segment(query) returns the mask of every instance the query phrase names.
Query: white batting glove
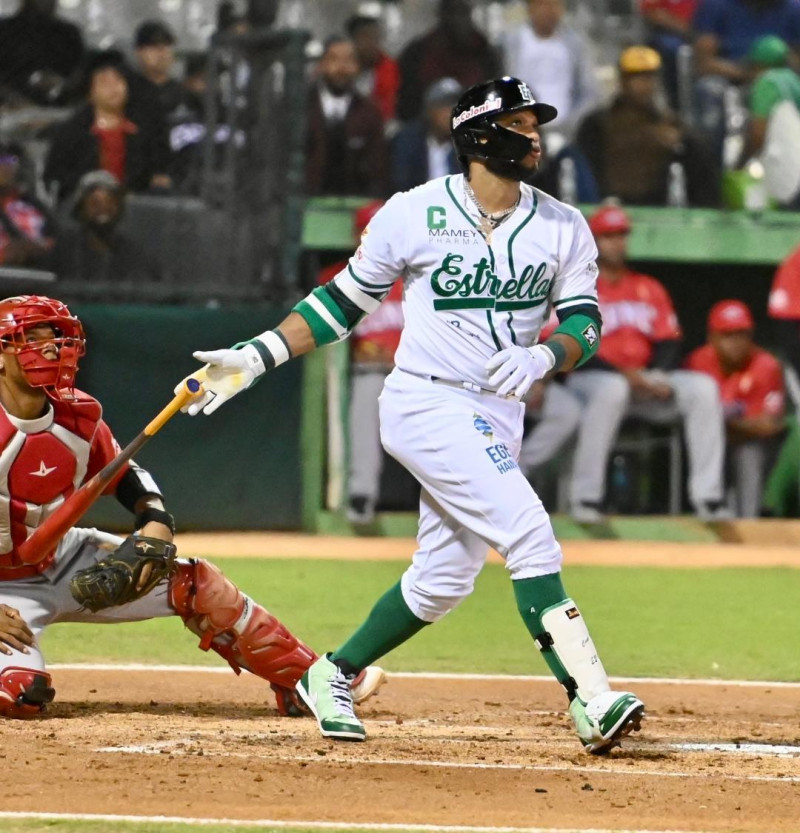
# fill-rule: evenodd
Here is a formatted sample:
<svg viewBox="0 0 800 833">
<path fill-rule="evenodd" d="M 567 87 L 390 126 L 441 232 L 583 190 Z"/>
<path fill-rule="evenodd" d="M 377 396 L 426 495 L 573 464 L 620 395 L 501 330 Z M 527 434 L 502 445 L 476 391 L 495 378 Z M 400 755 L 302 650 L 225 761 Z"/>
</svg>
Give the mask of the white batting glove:
<svg viewBox="0 0 800 833">
<path fill-rule="evenodd" d="M 497 392 L 498 396 L 506 396 L 510 394 L 521 400 L 536 381 L 541 379 L 555 366 L 555 356 L 549 348 L 543 345 L 536 345 L 530 348 L 515 345 L 498 352 L 486 363 L 490 386 L 498 385 Z"/>
<path fill-rule="evenodd" d="M 266 372 L 266 367 L 257 349 L 252 344 L 244 344 L 240 349 L 231 348 L 209 351 L 198 351 L 193 353 L 194 358 L 205 363 L 204 367 L 187 377 L 196 379 L 201 382 L 204 388 L 204 394 L 181 409 L 192 416 L 202 411 L 208 416 L 235 395 L 253 385 L 257 379 Z M 176 393 L 183 387 L 183 380 L 175 389 Z"/>
</svg>

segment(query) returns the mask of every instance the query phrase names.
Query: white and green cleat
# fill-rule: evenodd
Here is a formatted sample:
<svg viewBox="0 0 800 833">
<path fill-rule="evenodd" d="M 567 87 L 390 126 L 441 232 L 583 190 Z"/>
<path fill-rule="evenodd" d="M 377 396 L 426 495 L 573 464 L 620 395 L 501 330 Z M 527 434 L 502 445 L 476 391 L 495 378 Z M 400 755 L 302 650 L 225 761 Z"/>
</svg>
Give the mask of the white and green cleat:
<svg viewBox="0 0 800 833">
<path fill-rule="evenodd" d="M 588 752 L 599 755 L 604 754 L 620 744 L 621 739 L 633 731 L 639 731 L 645 710 L 644 703 L 631 692 L 622 692 L 606 691 L 591 698 L 586 704 L 576 696 L 569 705 L 569 712 L 573 720 L 579 738 Z"/>
<path fill-rule="evenodd" d="M 329 660 L 329 655 L 324 655 L 311 665 L 296 685 L 297 692 L 316 718 L 322 735 L 336 739 L 362 741 L 366 740 L 366 732 L 362 723 L 355 715 L 353 708 L 353 696 L 350 686 L 350 681 L 336 665 Z"/>
</svg>

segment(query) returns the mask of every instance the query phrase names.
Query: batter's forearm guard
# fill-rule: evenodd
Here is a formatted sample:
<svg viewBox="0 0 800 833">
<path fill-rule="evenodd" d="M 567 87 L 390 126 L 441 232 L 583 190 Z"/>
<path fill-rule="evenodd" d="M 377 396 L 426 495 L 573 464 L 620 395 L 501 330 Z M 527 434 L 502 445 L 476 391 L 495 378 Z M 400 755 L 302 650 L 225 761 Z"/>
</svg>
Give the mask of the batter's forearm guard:
<svg viewBox="0 0 800 833">
<path fill-rule="evenodd" d="M 568 335 L 580 345 L 582 354 L 574 366 L 579 367 L 590 359 L 597 351 L 600 341 L 601 321 L 599 312 L 595 315 L 579 312 L 566 317 L 555 330 L 553 334 L 561 334 Z M 550 339 L 544 345 L 551 347 Z"/>
</svg>

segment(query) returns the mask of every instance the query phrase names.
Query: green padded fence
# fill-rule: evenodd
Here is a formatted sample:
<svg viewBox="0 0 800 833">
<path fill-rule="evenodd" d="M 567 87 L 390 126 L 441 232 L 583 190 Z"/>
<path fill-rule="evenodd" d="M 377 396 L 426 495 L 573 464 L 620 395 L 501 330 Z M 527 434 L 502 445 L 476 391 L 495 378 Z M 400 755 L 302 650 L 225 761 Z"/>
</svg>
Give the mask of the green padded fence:
<svg viewBox="0 0 800 833">
<path fill-rule="evenodd" d="M 165 493 L 180 530 L 245 529 L 295 529 L 301 526 L 300 426 L 302 362 L 290 362 L 209 417 L 177 414 L 137 456 L 137 461 L 150 470 Z M 199 366 L 191 356 L 193 350 L 227 347 L 281 321 L 287 310 L 254 306 L 217 309 L 179 307 L 72 305 L 87 330 L 87 354 L 81 364 L 78 385 L 102 400 L 106 420 L 124 447 L 171 398 L 175 384 Z M 106 528 L 129 529 L 131 516 L 112 498 L 103 498 L 95 505 L 86 521 Z"/>
</svg>

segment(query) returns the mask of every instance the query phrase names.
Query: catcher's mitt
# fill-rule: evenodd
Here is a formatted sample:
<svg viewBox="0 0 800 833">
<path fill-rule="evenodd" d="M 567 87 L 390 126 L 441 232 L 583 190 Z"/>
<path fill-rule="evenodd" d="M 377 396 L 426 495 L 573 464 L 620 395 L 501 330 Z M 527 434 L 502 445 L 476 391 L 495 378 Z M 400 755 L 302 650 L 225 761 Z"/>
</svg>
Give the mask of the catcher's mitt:
<svg viewBox="0 0 800 833">
<path fill-rule="evenodd" d="M 91 567 L 78 571 L 70 580 L 70 590 L 73 597 L 81 606 L 94 612 L 107 608 L 122 605 L 143 597 L 153 590 L 160 582 L 170 574 L 176 555 L 176 546 L 156 538 L 130 536 L 118 548 Z"/>
</svg>

